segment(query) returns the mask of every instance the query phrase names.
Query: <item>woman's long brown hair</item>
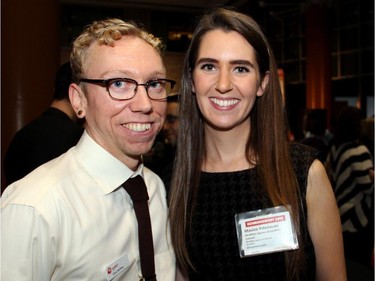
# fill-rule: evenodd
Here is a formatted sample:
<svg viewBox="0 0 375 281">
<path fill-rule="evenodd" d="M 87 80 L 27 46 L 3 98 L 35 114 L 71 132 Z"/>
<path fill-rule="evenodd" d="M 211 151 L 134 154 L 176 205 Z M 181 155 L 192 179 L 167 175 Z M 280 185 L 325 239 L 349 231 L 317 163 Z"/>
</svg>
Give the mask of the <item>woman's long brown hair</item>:
<svg viewBox="0 0 375 281">
<path fill-rule="evenodd" d="M 250 164 L 256 159 L 257 170 L 262 183 L 274 206 L 287 205 L 291 206 L 293 222 L 296 230 L 300 246 L 299 250 L 286 252 L 287 280 L 298 280 L 299 272 L 303 267 L 304 260 L 303 241 L 300 234 L 300 197 L 296 176 L 293 170 L 288 147 L 287 128 L 284 105 L 281 92 L 276 63 L 272 51 L 268 42 L 257 23 L 250 17 L 232 10 L 223 8 L 217 8 L 203 17 L 199 22 L 194 33 L 184 61 L 180 95 L 180 122 L 178 144 L 169 197 L 169 217 L 171 225 L 171 236 L 178 264 L 182 270 L 195 269 L 189 258 L 186 243 L 190 240 L 191 223 L 200 177 L 203 156 L 205 152 L 204 143 L 204 126 L 195 97 L 192 92 L 191 73 L 194 68 L 202 38 L 207 32 L 217 29 L 228 31 L 235 31 L 242 35 L 254 49 L 262 80 L 267 72 L 269 75 L 269 82 L 262 97 L 258 98 L 251 113 L 251 132 L 246 148 L 248 160 Z"/>
</svg>

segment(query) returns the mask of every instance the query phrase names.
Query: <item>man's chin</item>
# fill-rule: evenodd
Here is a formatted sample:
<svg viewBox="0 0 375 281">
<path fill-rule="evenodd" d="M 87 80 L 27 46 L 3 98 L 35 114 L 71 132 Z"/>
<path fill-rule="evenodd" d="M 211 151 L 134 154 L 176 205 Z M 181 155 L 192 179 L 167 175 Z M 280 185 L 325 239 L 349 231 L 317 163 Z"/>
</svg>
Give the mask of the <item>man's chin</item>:
<svg viewBox="0 0 375 281">
<path fill-rule="evenodd" d="M 136 147 L 133 151 L 133 153 L 135 157 L 140 155 L 144 155 L 150 152 L 152 148 L 153 144 L 153 142 L 150 144 L 143 144 Z"/>
</svg>

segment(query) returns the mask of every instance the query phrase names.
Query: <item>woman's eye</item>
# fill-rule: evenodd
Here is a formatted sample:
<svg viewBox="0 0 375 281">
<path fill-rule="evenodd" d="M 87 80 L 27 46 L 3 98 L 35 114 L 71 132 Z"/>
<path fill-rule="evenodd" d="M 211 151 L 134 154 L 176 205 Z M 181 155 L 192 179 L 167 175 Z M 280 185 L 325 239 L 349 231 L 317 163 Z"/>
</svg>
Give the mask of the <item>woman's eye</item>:
<svg viewBox="0 0 375 281">
<path fill-rule="evenodd" d="M 235 71 L 239 73 L 245 73 L 249 72 L 249 69 L 247 67 L 239 66 L 240 67 L 236 67 Z"/>
<path fill-rule="evenodd" d="M 200 68 L 204 70 L 213 70 L 214 68 L 215 67 L 211 64 L 202 64 Z"/>
</svg>

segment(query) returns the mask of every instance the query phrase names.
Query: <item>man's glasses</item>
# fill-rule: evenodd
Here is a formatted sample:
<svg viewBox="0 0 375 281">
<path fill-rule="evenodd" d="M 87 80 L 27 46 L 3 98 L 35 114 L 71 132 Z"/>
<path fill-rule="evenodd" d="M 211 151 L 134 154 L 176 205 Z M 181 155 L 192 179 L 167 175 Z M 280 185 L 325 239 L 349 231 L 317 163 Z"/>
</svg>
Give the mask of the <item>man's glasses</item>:
<svg viewBox="0 0 375 281">
<path fill-rule="evenodd" d="M 82 82 L 98 85 L 105 87 L 111 98 L 119 101 L 128 100 L 132 99 L 135 95 L 139 86 L 144 86 L 146 90 L 148 97 L 153 100 L 166 100 L 170 94 L 173 88 L 176 83 L 174 80 L 166 79 L 154 79 L 141 84 L 134 80 L 129 78 L 123 78 L 101 79 L 89 79 L 83 78 L 79 80 Z"/>
</svg>

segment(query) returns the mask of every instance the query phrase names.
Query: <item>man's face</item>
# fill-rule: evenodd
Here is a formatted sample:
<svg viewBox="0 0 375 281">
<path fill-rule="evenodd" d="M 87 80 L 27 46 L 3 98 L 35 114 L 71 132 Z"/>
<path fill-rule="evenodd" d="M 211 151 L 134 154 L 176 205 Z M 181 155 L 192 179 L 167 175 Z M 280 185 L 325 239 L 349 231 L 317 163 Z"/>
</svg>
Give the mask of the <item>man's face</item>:
<svg viewBox="0 0 375 281">
<path fill-rule="evenodd" d="M 139 86 L 135 96 L 131 100 L 119 101 L 111 99 L 105 87 L 86 83 L 82 97 L 82 104 L 85 114 L 87 132 L 100 145 L 130 168 L 135 169 L 138 165 L 141 156 L 150 150 L 157 134 L 161 129 L 165 119 L 166 101 L 157 101 L 149 99 L 145 87 Z M 95 44 L 91 48 L 85 62 L 84 77 L 91 79 L 130 78 L 135 80 L 139 83 L 144 83 L 152 79 L 166 78 L 166 72 L 161 58 L 154 48 L 141 39 L 130 36 L 126 36 L 116 42 L 113 47 Z"/>
</svg>

